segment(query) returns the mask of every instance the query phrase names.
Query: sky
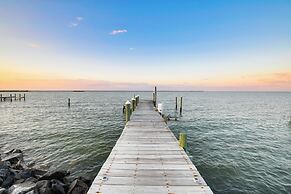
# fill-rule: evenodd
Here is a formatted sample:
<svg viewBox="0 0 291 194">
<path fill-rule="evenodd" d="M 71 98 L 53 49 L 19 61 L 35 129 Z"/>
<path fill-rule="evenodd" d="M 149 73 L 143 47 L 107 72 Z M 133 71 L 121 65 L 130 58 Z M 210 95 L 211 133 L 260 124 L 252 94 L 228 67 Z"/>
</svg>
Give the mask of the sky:
<svg viewBox="0 0 291 194">
<path fill-rule="evenodd" d="M 162 90 L 251 91 L 291 91 L 291 0 L 218 0 L 182 0 L 87 0 L 83 1 L 75 0 L 28 0 L 24 1 L 8 0 L 0 0 L 0 89 L 59 90 L 152 90 L 155 85 Z"/>
</svg>

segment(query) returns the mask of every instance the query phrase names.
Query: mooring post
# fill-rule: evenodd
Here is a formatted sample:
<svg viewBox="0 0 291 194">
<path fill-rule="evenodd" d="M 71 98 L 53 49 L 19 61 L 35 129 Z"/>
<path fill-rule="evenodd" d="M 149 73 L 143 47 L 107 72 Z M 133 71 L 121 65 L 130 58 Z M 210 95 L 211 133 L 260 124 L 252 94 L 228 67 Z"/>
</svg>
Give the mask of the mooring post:
<svg viewBox="0 0 291 194">
<path fill-rule="evenodd" d="M 175 109 L 177 113 L 178 107 L 178 98 L 176 96 L 175 101 Z"/>
<path fill-rule="evenodd" d="M 70 107 L 71 102 L 69 97 L 68 99 L 68 107 Z"/>
<path fill-rule="evenodd" d="M 20 102 L 21 100 L 21 94 L 17 95 L 20 96 L 18 98 Z"/>
<path fill-rule="evenodd" d="M 132 112 L 135 111 L 136 107 L 136 102 L 135 98 L 132 98 L 131 101 L 132 108 Z"/>
<path fill-rule="evenodd" d="M 155 92 L 154 98 L 155 96 L 154 101 L 154 105 L 156 108 L 157 104 L 157 87 L 155 85 L 155 91 L 154 94 Z"/>
<path fill-rule="evenodd" d="M 12 94 L 10 94 L 10 100 L 12 103 Z"/>
<path fill-rule="evenodd" d="M 137 95 L 136 98 L 136 103 L 138 107 L 139 101 L 139 95 Z"/>
<path fill-rule="evenodd" d="M 25 94 L 24 93 L 23 98 L 25 102 L 26 98 Z"/>
<path fill-rule="evenodd" d="M 2 103 L 2 94 L 0 94 L 0 100 Z"/>
<path fill-rule="evenodd" d="M 179 146 L 184 149 L 188 148 L 187 147 L 187 137 L 186 133 L 180 133 L 179 136 Z"/>
<path fill-rule="evenodd" d="M 182 109 L 183 101 L 183 97 L 181 97 L 180 100 L 180 115 L 182 115 Z"/>
<path fill-rule="evenodd" d="M 17 95 L 15 93 L 14 95 L 14 99 L 16 102 L 17 98 Z"/>
<path fill-rule="evenodd" d="M 138 105 L 138 96 L 135 96 L 135 98 L 136 108 Z"/>
<path fill-rule="evenodd" d="M 128 101 L 126 101 L 125 106 L 125 119 L 127 123 L 130 119 L 131 113 L 131 103 Z"/>
</svg>

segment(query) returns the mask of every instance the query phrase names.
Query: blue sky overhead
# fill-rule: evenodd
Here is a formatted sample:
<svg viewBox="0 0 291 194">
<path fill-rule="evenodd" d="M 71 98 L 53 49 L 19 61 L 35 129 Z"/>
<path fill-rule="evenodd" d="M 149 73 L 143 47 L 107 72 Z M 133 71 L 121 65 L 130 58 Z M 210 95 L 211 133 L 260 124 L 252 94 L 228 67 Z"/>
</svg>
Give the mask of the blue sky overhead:
<svg viewBox="0 0 291 194">
<path fill-rule="evenodd" d="M 0 1 L 0 66 L 2 73 L 6 75 L 0 83 L 0 87 L 43 89 L 73 89 L 75 84 L 76 89 L 134 89 L 139 88 L 146 89 L 154 85 L 160 85 L 164 89 L 207 90 L 291 90 L 291 1 L 276 0 L 236 1 L 227 0 L 215 1 L 168 1 L 164 0 L 128 1 L 107 0 L 101 1 L 10 1 Z M 17 75 L 24 85 L 20 86 L 13 79 Z M 57 81 L 65 83 L 61 87 L 56 86 Z M 39 85 L 33 85 L 32 80 L 38 80 Z M 14 81 L 16 85 L 8 85 L 8 79 L 10 83 Z"/>
</svg>

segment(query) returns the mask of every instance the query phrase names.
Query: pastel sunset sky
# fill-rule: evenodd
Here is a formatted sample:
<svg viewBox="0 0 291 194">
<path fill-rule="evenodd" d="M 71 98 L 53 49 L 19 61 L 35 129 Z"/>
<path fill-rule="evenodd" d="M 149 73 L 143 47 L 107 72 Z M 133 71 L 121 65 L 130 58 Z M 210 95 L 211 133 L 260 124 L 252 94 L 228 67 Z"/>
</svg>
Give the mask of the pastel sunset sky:
<svg viewBox="0 0 291 194">
<path fill-rule="evenodd" d="M 50 0 L 39 1 L 35 0 L 20 1 L 12 0 L 7 1 L 3 0 L 0 3 L 0 89 L 61 90 L 149 90 L 155 85 L 164 90 L 200 90 L 263 91 L 291 91 L 291 1 L 287 0 L 193 0 L 88 0 L 84 1 L 72 0 L 68 1 Z"/>
</svg>

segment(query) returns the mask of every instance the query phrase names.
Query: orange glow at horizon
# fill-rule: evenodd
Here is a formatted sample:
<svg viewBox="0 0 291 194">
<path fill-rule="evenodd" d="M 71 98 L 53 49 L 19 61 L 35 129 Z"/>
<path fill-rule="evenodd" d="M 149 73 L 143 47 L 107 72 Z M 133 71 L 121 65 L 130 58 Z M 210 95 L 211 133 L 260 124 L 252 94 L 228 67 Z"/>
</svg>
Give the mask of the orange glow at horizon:
<svg viewBox="0 0 291 194">
<path fill-rule="evenodd" d="M 225 76 L 221 75 L 207 79 L 201 79 L 197 78 L 192 80 L 188 80 L 183 82 L 160 80 L 160 83 L 149 83 L 142 80 L 136 83 L 127 81 L 121 82 L 115 82 L 108 80 L 79 79 L 59 77 L 54 77 L 35 73 L 21 72 L 5 70 L 0 70 L 0 89 L 3 90 L 73 90 L 125 90 L 138 89 L 143 90 L 151 89 L 152 86 L 157 84 L 161 89 L 170 90 L 248 90 L 271 91 L 291 91 L 291 72 L 279 73 L 278 72 L 263 74 L 259 74 L 240 76 Z"/>
</svg>

